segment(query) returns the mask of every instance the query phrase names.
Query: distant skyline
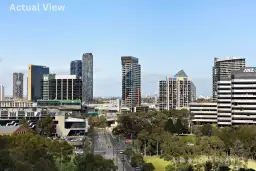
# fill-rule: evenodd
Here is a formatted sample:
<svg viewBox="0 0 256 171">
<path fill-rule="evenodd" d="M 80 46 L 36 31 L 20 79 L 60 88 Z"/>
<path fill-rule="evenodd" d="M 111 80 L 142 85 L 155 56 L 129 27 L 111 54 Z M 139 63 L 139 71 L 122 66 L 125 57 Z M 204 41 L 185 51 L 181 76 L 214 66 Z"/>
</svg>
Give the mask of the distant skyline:
<svg viewBox="0 0 256 171">
<path fill-rule="evenodd" d="M 133 56 L 139 58 L 141 66 L 142 82 L 142 95 L 150 94 L 152 95 L 156 92 L 159 80 L 172 76 L 180 70 L 184 70 L 194 83 L 197 88 L 197 95 L 211 96 L 212 82 L 212 70 L 214 57 L 224 58 L 232 56 L 245 57 L 249 66 L 256 66 L 256 33 L 255 12 L 256 1 L 252 0 L 243 1 L 239 0 L 195 0 L 191 1 L 183 0 L 162 0 L 158 1 L 152 0 L 131 0 L 127 1 L 113 0 L 109 1 L 91 0 L 79 0 L 75 1 L 65 0 L 42 0 L 38 3 L 50 3 L 65 5 L 65 10 L 61 12 L 10 12 L 8 7 L 12 4 L 24 4 L 31 5 L 37 3 L 33 0 L 15 0 L 11 1 L 0 1 L 0 17 L 1 23 L 0 38 L 0 84 L 5 85 L 5 95 L 12 95 L 12 72 L 24 72 L 24 79 L 27 79 L 28 64 L 44 65 L 50 67 L 50 72 L 58 74 L 70 74 L 70 60 L 82 60 L 82 53 L 94 53 L 94 96 L 121 96 L 121 84 L 122 78 L 120 56 Z M 27 84 L 24 80 L 24 95 L 26 95 Z"/>
</svg>

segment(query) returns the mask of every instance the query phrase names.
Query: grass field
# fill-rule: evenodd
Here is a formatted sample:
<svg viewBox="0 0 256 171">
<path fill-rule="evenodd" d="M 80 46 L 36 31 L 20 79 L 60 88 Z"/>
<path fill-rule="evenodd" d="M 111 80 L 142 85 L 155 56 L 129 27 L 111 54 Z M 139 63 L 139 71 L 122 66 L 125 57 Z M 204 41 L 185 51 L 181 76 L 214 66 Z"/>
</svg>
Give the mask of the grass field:
<svg viewBox="0 0 256 171">
<path fill-rule="evenodd" d="M 166 166 L 172 163 L 170 161 L 166 161 L 157 156 L 145 156 L 144 158 L 145 162 L 152 163 L 154 165 L 155 169 L 155 171 L 164 171 Z M 248 161 L 248 163 L 247 167 L 249 168 L 256 169 L 256 161 Z M 209 159 L 206 157 L 200 157 L 196 160 L 194 160 L 194 162 L 203 163 L 204 163 Z"/>
<path fill-rule="evenodd" d="M 155 171 L 164 171 L 166 166 L 172 163 L 170 161 L 166 161 L 157 156 L 145 156 L 144 158 L 145 162 L 152 163 L 154 165 L 155 169 Z"/>
<path fill-rule="evenodd" d="M 182 138 L 180 139 L 186 142 L 186 143 L 190 143 L 195 144 L 196 142 L 196 136 L 194 135 L 187 135 L 183 136 L 179 136 L 179 138 Z"/>
</svg>

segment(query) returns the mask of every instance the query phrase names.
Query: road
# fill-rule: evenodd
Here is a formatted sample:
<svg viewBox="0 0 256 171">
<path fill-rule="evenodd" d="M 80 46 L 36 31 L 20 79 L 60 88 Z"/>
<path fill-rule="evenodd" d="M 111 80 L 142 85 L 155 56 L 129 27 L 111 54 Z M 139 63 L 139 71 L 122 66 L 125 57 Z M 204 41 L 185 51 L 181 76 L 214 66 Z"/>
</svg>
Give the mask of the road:
<svg viewBox="0 0 256 171">
<path fill-rule="evenodd" d="M 121 160 L 121 155 L 119 152 L 120 150 L 124 150 L 126 148 L 122 145 L 117 145 L 115 148 L 113 145 L 113 141 L 111 141 L 111 135 L 102 131 L 98 131 L 100 132 L 95 133 L 94 138 L 94 154 L 98 154 L 103 156 L 107 159 L 112 159 L 118 167 L 118 171 L 133 171 L 133 169 L 127 161 L 124 162 L 124 166 Z"/>
</svg>

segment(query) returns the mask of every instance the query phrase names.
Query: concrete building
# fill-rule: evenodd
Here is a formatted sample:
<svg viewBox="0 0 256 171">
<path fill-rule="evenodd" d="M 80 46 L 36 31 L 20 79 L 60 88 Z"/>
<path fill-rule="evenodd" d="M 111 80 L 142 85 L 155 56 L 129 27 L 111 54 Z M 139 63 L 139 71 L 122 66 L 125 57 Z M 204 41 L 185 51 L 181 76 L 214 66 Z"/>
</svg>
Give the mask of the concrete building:
<svg viewBox="0 0 256 171">
<path fill-rule="evenodd" d="M 0 101 L 4 101 L 5 99 L 5 89 L 3 85 L 0 85 Z"/>
<path fill-rule="evenodd" d="M 85 104 L 89 104 L 93 102 L 93 54 L 91 53 L 84 53 L 82 57 L 82 100 Z"/>
<path fill-rule="evenodd" d="M 218 125 L 231 125 L 232 116 L 231 109 L 231 81 L 230 77 L 221 77 L 219 81 L 217 83 L 217 95 L 218 117 Z"/>
<path fill-rule="evenodd" d="M 82 60 L 74 60 L 76 61 L 71 61 L 70 66 L 70 75 L 76 75 L 78 79 L 79 78 L 82 78 Z"/>
<path fill-rule="evenodd" d="M 122 105 L 128 107 L 132 109 L 137 106 L 140 106 L 141 104 L 141 66 L 139 63 L 139 59 L 131 56 L 123 56 L 121 57 L 122 71 Z"/>
<path fill-rule="evenodd" d="M 206 124 L 208 123 L 213 124 L 217 124 L 217 103 L 213 102 L 193 102 L 189 104 L 190 111 L 192 116 L 192 122 L 196 124 Z"/>
<path fill-rule="evenodd" d="M 66 118 L 65 115 L 56 115 L 55 117 L 55 121 L 59 122 L 58 123 L 56 126 L 56 132 L 59 136 L 64 137 L 78 135 L 82 136 L 86 134 L 87 133 L 89 128 L 88 121 L 87 119 L 76 118 L 72 118 L 70 117 Z"/>
<path fill-rule="evenodd" d="M 0 108 L 3 108 L 1 109 L 6 108 L 31 108 L 36 106 L 36 103 L 31 102 L 27 101 L 0 101 Z"/>
<path fill-rule="evenodd" d="M 249 67 L 234 71 L 233 70 L 231 77 L 231 103 L 232 121 L 232 125 L 243 124 L 256 124 L 256 68 L 254 67 Z"/>
<path fill-rule="evenodd" d="M 44 76 L 43 74 L 42 87 L 42 94 L 43 100 L 81 100 L 82 98 L 82 80 L 77 78 L 77 76 L 75 75 L 61 75 L 49 74 L 45 74 Z"/>
<path fill-rule="evenodd" d="M 43 75 L 45 74 L 49 74 L 49 67 L 43 66 L 33 65 L 31 63 L 28 67 L 28 72 L 27 89 L 27 97 L 29 101 L 37 101 L 38 99 L 42 99 L 42 90 L 41 92 L 42 87 L 42 83 Z"/>
<path fill-rule="evenodd" d="M 182 70 L 177 73 L 174 77 L 166 78 L 166 80 L 161 80 L 159 83 L 159 109 L 161 110 L 180 109 L 184 108 L 188 108 L 190 103 L 196 100 L 196 87 L 183 70 Z"/>
<path fill-rule="evenodd" d="M 17 72 L 13 73 L 13 98 L 16 99 L 23 99 L 23 80 L 24 74 L 22 73 L 15 73 Z"/>
<path fill-rule="evenodd" d="M 217 109 L 217 124 L 221 126 L 225 126 L 247 124 L 256 124 L 256 68 L 250 67 L 246 67 L 239 70 L 232 71 L 230 77 L 221 77 L 217 84 L 217 103 L 216 101 Z M 205 106 L 205 111 L 208 111 L 203 113 L 204 117 L 201 117 L 200 122 L 208 122 L 209 120 L 208 114 L 212 106 Z M 193 107 L 196 105 L 198 106 L 197 111 L 202 108 L 200 108 L 199 104 L 192 104 L 190 106 L 191 113 L 195 113 Z M 194 118 L 194 122 L 199 121 L 198 118 Z M 212 111 L 212 114 L 214 114 L 216 110 Z M 212 104 L 213 107 L 216 104 Z M 216 121 L 212 121 L 213 124 Z"/>
<path fill-rule="evenodd" d="M 221 77 L 230 77 L 231 73 L 231 71 L 235 70 L 239 70 L 240 68 L 245 67 L 246 63 L 245 62 L 245 58 L 238 58 L 231 57 L 227 58 L 214 58 L 214 64 L 212 72 L 212 95 L 214 100 L 218 99 L 217 98 L 217 82 L 220 81 Z"/>
</svg>

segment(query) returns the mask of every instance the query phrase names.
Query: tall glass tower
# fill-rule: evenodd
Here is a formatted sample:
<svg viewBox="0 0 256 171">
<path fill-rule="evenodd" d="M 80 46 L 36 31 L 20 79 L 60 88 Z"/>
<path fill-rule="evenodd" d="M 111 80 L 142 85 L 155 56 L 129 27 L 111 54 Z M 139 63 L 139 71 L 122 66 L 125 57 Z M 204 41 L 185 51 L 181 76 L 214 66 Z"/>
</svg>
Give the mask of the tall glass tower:
<svg viewBox="0 0 256 171">
<path fill-rule="evenodd" d="M 82 78 L 82 60 L 74 60 L 76 61 L 71 61 L 70 66 L 70 75 L 76 75 L 78 79 L 79 78 Z"/>
<path fill-rule="evenodd" d="M 30 64 L 28 67 L 28 77 L 27 88 L 28 92 L 27 92 L 29 102 L 30 101 L 36 101 L 40 99 L 42 99 L 42 87 L 43 75 L 45 74 L 49 74 L 49 67 L 43 66 L 34 65 Z"/>
<path fill-rule="evenodd" d="M 93 102 L 93 54 L 91 53 L 84 53 L 82 57 L 82 100 L 85 104 L 89 104 Z"/>
<path fill-rule="evenodd" d="M 22 99 L 23 97 L 23 80 L 24 74 L 22 73 L 13 73 L 13 98 L 16 99 Z"/>
<path fill-rule="evenodd" d="M 140 106 L 141 102 L 141 67 L 139 63 L 139 59 L 131 56 L 123 56 L 121 57 L 122 71 L 122 105 L 127 107 L 132 108 L 138 106 Z"/>
</svg>

